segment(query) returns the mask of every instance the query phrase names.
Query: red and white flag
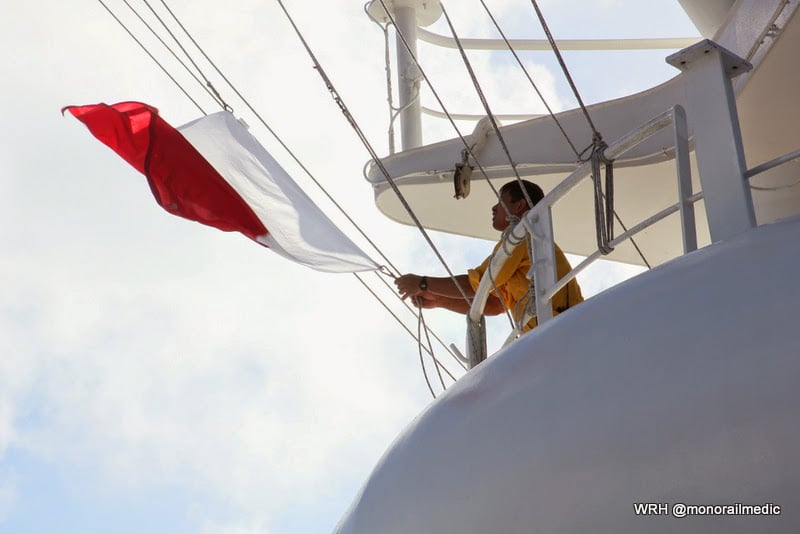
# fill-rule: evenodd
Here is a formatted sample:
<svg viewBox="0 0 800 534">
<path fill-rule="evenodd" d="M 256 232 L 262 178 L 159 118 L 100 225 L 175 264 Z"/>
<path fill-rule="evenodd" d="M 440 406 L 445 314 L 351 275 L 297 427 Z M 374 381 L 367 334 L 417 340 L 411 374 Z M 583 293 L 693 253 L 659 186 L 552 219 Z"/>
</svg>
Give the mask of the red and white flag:
<svg viewBox="0 0 800 534">
<path fill-rule="evenodd" d="M 156 201 L 170 213 L 226 231 L 237 231 L 292 260 L 317 270 L 329 272 L 352 272 L 378 269 L 377 265 L 330 221 L 263 147 L 231 113 L 221 112 L 206 116 L 176 129 L 160 118 L 155 108 L 138 102 L 123 102 L 114 105 L 99 104 L 64 108 L 87 126 L 92 134 L 146 176 Z"/>
</svg>

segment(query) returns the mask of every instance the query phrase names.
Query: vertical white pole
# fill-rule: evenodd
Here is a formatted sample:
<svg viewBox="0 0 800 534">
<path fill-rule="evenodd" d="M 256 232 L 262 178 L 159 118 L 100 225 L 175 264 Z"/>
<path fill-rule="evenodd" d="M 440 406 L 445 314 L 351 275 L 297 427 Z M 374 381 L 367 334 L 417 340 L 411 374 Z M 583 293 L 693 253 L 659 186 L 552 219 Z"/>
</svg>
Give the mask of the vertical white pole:
<svg viewBox="0 0 800 534">
<path fill-rule="evenodd" d="M 400 114 L 402 151 L 422 146 L 421 110 L 419 96 L 420 74 L 414 59 L 417 55 L 417 31 L 416 8 L 412 6 L 408 7 L 396 6 L 393 11 L 398 35 L 396 40 L 397 46 L 399 105 L 403 110 Z M 401 38 L 401 33 L 410 48 L 410 52 Z"/>
<path fill-rule="evenodd" d="M 466 341 L 467 345 L 468 365 L 470 370 L 475 367 L 487 358 L 487 351 L 486 328 L 485 318 L 483 314 L 477 322 L 473 321 L 468 314 L 467 317 L 467 337 Z"/>
<path fill-rule="evenodd" d="M 682 107 L 678 105 L 673 108 L 673 121 L 675 144 L 675 157 L 677 169 L 678 189 L 684 253 L 688 253 L 697 249 L 697 237 L 694 204 L 687 201 L 692 195 L 692 186 L 688 130 L 686 114 Z"/>
<path fill-rule="evenodd" d="M 532 261 L 531 272 L 528 277 L 533 280 L 536 298 L 537 323 L 541 325 L 553 318 L 551 301 L 544 298 L 545 293 L 556 284 L 556 265 L 551 207 L 541 202 L 525 215 L 524 221 L 529 230 L 532 250 L 530 256 Z"/>
<path fill-rule="evenodd" d="M 755 217 L 749 185 L 745 177 L 746 168 L 736 104 L 730 79 L 753 68 L 749 63 L 709 40 L 704 40 L 667 58 L 667 62 L 683 71 L 689 117 L 693 128 L 696 155 L 711 238 L 715 242 L 733 237 L 755 226 Z"/>
</svg>

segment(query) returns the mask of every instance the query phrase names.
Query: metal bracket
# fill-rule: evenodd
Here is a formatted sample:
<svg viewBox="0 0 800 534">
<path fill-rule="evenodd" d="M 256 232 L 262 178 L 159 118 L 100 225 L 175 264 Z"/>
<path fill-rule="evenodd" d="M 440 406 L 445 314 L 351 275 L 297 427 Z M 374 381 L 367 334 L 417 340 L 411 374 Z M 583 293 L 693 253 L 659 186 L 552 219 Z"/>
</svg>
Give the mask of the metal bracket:
<svg viewBox="0 0 800 534">
<path fill-rule="evenodd" d="M 455 198 L 460 199 L 465 198 L 469 195 L 472 172 L 475 168 L 470 162 L 470 158 L 473 163 L 485 146 L 492 131 L 492 126 L 489 116 L 482 118 L 476 125 L 471 136 L 472 143 L 469 149 L 465 148 L 461 151 L 462 161 L 455 164 L 453 178 L 454 182 Z"/>
<path fill-rule="evenodd" d="M 714 50 L 718 50 L 721 58 L 724 71 L 729 78 L 733 78 L 749 71 L 753 68 L 752 64 L 711 40 L 706 39 L 671 55 L 666 58 L 667 63 L 682 71 L 686 71 L 691 64 L 709 54 Z"/>
</svg>

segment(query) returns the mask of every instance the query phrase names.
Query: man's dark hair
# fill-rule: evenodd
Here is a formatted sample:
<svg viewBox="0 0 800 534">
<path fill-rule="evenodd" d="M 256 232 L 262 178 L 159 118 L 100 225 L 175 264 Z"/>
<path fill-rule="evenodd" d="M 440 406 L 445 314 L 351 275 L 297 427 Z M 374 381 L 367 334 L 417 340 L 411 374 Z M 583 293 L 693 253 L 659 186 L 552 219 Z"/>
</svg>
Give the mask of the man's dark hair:
<svg viewBox="0 0 800 534">
<path fill-rule="evenodd" d="M 514 180 L 503 185 L 500 190 L 500 194 L 508 193 L 511 198 L 511 200 L 515 202 L 525 198 L 520 185 L 520 181 Z M 530 201 L 535 205 L 545 196 L 541 188 L 536 184 L 527 180 L 520 180 L 524 186 Z"/>
</svg>

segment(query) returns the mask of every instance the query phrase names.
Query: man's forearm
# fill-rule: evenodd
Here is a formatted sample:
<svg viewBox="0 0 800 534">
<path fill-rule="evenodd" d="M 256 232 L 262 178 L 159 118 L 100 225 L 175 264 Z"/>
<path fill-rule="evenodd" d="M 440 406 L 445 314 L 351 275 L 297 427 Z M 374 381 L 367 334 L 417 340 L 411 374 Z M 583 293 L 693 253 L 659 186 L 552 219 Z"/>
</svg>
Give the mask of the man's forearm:
<svg viewBox="0 0 800 534">
<path fill-rule="evenodd" d="M 467 301 L 462 297 L 449 297 L 438 295 L 434 295 L 431 300 L 433 307 L 445 309 L 458 313 L 465 314 L 469 312 L 471 305 L 471 300 Z"/>
<path fill-rule="evenodd" d="M 470 300 L 474 295 L 474 291 L 469 282 L 469 278 L 466 274 L 458 275 L 454 277 L 430 277 L 413 274 L 406 274 L 397 278 L 395 281 L 402 298 L 412 297 L 426 293 L 439 297 L 465 300 L 465 296 Z"/>
<path fill-rule="evenodd" d="M 463 301 L 465 296 L 471 299 L 475 293 L 471 286 L 467 275 L 464 274 L 453 277 L 427 277 L 428 285 L 427 291 L 443 297 L 446 297 Z"/>
</svg>

